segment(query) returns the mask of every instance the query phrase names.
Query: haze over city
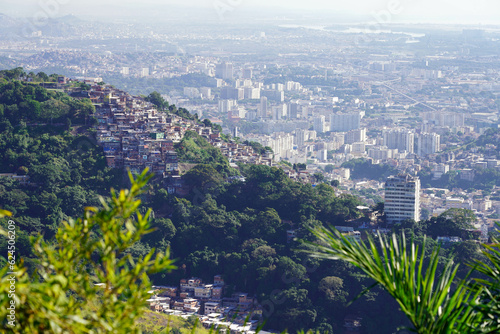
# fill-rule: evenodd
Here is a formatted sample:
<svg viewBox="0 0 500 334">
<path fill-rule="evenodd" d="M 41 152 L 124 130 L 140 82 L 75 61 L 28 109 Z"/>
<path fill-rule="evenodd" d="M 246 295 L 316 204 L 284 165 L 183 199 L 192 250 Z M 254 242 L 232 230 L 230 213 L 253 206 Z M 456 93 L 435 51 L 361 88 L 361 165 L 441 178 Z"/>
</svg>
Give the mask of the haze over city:
<svg viewBox="0 0 500 334">
<path fill-rule="evenodd" d="M 0 4 L 0 12 L 10 15 L 27 17 L 35 14 L 41 10 L 45 10 L 54 16 L 61 16 L 71 14 L 79 16 L 95 17 L 111 19 L 128 17 L 161 19 L 162 15 L 166 20 L 171 20 L 170 14 L 185 16 L 190 13 L 198 15 L 206 20 L 230 20 L 243 18 L 254 20 L 263 17 L 287 17 L 291 19 L 299 17 L 307 17 L 311 19 L 325 20 L 332 19 L 351 22 L 367 22 L 375 20 L 379 17 L 383 20 L 400 23 L 416 23 L 420 22 L 433 23 L 491 24 L 499 23 L 500 4 L 494 0 L 480 0 L 476 1 L 460 0 L 367 0 L 345 1 L 301 1 L 297 0 L 285 1 L 207 0 L 175 1 L 147 0 L 138 2 L 129 0 L 119 1 L 104 1 L 92 0 L 86 1 L 48 0 L 28 0 L 24 1 L 6 0 Z M 389 12 L 390 16 L 386 18 L 383 13 Z"/>
<path fill-rule="evenodd" d="M 500 250 L 500 212 L 500 1 L 431 0 L 275 1 L 254 0 L 139 1 L 3 0 L 0 4 L 0 258 L 7 259 L 0 282 L 0 317 L 14 333 L 41 332 L 186 333 L 230 332 L 234 334 L 307 333 L 381 334 L 414 332 L 434 334 L 500 332 L 498 305 Z"/>
</svg>

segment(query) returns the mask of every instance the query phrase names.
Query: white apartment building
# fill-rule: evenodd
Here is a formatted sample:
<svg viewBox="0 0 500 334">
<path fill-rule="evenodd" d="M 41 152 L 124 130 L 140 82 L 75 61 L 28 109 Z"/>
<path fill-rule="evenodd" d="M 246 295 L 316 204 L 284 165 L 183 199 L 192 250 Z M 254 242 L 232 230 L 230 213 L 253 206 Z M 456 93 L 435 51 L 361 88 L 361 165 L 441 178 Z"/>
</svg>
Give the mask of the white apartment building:
<svg viewBox="0 0 500 334">
<path fill-rule="evenodd" d="M 416 221 L 420 220 L 420 181 L 418 177 L 405 174 L 401 174 L 397 176 L 392 176 L 388 178 L 385 184 L 385 192 L 384 209 L 388 223 L 393 223 L 402 222 L 408 219 Z"/>
<path fill-rule="evenodd" d="M 211 88 L 207 87 L 201 87 L 200 90 L 200 92 L 202 96 L 202 98 L 207 99 L 212 99 Z"/>
<path fill-rule="evenodd" d="M 264 146 L 269 146 L 273 151 L 275 155 L 275 160 L 279 160 L 282 157 L 290 157 L 293 149 L 294 141 L 294 136 L 288 133 L 279 132 L 281 133 L 274 133 L 272 137 L 267 136 L 263 138 L 259 138 L 256 140 Z"/>
<path fill-rule="evenodd" d="M 226 114 L 236 106 L 237 104 L 235 100 L 219 100 L 219 113 Z"/>
<path fill-rule="evenodd" d="M 287 106 L 286 104 L 282 104 L 277 106 L 272 107 L 272 120 L 280 120 L 285 118 L 287 114 Z"/>
<path fill-rule="evenodd" d="M 452 128 L 457 127 L 463 127 L 464 125 L 465 116 L 463 113 L 443 112 L 427 112 L 423 114 L 423 120 L 435 125 L 440 126 L 447 126 Z"/>
<path fill-rule="evenodd" d="M 318 133 L 322 133 L 325 132 L 325 116 L 321 115 L 321 116 L 314 118 L 313 126 L 315 131 Z"/>
<path fill-rule="evenodd" d="M 427 155 L 436 153 L 440 151 L 440 135 L 439 135 L 435 133 L 421 133 L 418 137 L 418 149 L 417 154 L 420 156 L 425 156 Z"/>
<path fill-rule="evenodd" d="M 365 153 L 366 149 L 365 143 L 363 142 L 354 142 L 356 143 L 352 143 L 352 146 L 351 153 L 359 153 L 357 154 Z"/>
<path fill-rule="evenodd" d="M 366 140 L 366 130 L 364 127 L 363 129 L 359 129 L 353 130 L 350 131 L 345 134 L 345 143 L 350 144 L 352 144 L 358 142 L 365 142 Z"/>
<path fill-rule="evenodd" d="M 261 98 L 260 94 L 260 90 L 259 88 L 249 87 L 245 87 L 244 90 L 244 98 L 247 99 L 259 99 Z"/>
<path fill-rule="evenodd" d="M 386 147 L 377 147 L 375 148 L 370 148 L 368 151 L 368 156 L 374 159 L 379 160 L 385 160 L 394 158 L 398 152 L 398 150 L 396 149 L 389 149 Z"/>
<path fill-rule="evenodd" d="M 204 306 L 204 314 L 207 315 L 209 314 L 218 312 L 220 308 L 220 303 L 218 302 L 206 302 Z"/>
<path fill-rule="evenodd" d="M 390 149 L 398 149 L 399 153 L 405 151 L 410 153 L 414 153 L 414 134 L 408 130 L 404 129 L 392 129 L 388 130 L 383 130 L 383 145 Z"/>
<path fill-rule="evenodd" d="M 337 132 L 346 132 L 351 130 L 360 129 L 360 123 L 361 117 L 360 113 L 339 113 L 330 115 L 330 130 Z"/>
<path fill-rule="evenodd" d="M 142 68 L 140 74 L 141 77 L 148 77 L 149 75 L 149 68 Z"/>
<path fill-rule="evenodd" d="M 437 179 L 441 178 L 442 175 L 445 174 L 450 171 L 449 165 L 441 163 L 439 163 L 432 168 L 432 175 L 433 179 Z"/>
<path fill-rule="evenodd" d="M 259 118 L 263 118 L 267 117 L 268 107 L 268 101 L 267 97 L 263 96 L 260 99 L 260 108 L 259 106 L 257 117 Z"/>
<path fill-rule="evenodd" d="M 320 149 L 322 150 L 318 150 L 317 155 L 317 159 L 322 162 L 328 161 L 327 160 L 327 152 L 329 152 L 325 149 Z"/>
<path fill-rule="evenodd" d="M 225 80 L 232 80 L 234 75 L 233 70 L 233 63 L 224 62 L 216 65 L 216 77 L 221 78 Z"/>
<path fill-rule="evenodd" d="M 296 129 L 295 132 L 295 136 L 294 145 L 295 143 L 298 147 L 302 147 L 304 146 L 306 141 L 316 139 L 316 133 L 314 130 Z"/>
</svg>

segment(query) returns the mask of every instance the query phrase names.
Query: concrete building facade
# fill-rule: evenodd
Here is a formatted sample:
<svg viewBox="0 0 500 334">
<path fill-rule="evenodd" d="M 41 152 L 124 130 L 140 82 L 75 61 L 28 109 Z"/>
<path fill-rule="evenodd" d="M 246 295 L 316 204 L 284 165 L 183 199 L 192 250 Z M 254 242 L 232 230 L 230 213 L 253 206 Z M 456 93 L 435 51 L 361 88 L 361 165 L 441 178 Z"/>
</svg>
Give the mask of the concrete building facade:
<svg viewBox="0 0 500 334">
<path fill-rule="evenodd" d="M 388 223 L 395 223 L 402 222 L 408 219 L 416 221 L 420 220 L 420 181 L 418 177 L 405 174 L 401 174 L 396 176 L 392 176 L 388 178 L 385 184 L 385 194 L 384 209 Z"/>
</svg>

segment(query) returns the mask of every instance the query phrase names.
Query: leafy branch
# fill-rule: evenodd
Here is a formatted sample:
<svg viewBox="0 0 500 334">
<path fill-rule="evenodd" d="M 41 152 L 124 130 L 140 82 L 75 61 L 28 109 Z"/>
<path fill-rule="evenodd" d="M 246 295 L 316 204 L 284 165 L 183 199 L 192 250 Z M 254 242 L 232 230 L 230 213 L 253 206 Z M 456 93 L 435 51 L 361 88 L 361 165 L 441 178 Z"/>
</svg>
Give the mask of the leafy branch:
<svg viewBox="0 0 500 334">
<path fill-rule="evenodd" d="M 35 251 L 40 261 L 39 271 L 30 278 L 21 262 L 15 270 L 16 282 L 15 300 L 16 304 L 16 323 L 11 329 L 15 333 L 63 333 L 138 333 L 135 322 L 147 309 L 145 300 L 149 297 L 151 286 L 148 275 L 153 273 L 175 269 L 167 251 L 163 254 L 153 249 L 142 259 L 134 260 L 126 250 L 139 240 L 144 235 L 152 232 L 148 219 L 150 211 L 142 216 L 137 210 L 141 202 L 138 198 L 150 177 L 146 169 L 134 179 L 130 173 L 131 190 L 111 191 L 111 198 L 107 200 L 100 198 L 103 208 L 87 207 L 82 218 L 63 222 L 56 234 L 54 243 L 46 242 L 40 237 L 33 241 Z M 11 303 L 8 294 L 10 284 L 7 266 L 0 271 L 1 278 L 0 284 L 0 317 L 6 319 L 7 306 Z"/>
</svg>

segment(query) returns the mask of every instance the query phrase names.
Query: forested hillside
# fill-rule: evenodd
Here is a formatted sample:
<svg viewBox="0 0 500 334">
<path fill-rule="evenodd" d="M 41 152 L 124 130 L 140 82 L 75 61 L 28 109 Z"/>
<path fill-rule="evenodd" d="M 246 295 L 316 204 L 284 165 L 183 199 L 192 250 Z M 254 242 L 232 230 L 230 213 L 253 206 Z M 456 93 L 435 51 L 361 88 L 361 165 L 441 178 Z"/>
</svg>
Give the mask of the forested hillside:
<svg viewBox="0 0 500 334">
<path fill-rule="evenodd" d="M 155 285 L 178 285 L 179 279 L 196 276 L 210 282 L 215 274 L 221 274 L 228 285 L 225 294 L 242 291 L 256 296 L 263 308 L 267 328 L 281 330 L 316 329 L 323 333 L 341 331 L 346 315 L 360 316 L 366 333 L 391 333 L 408 322 L 389 295 L 376 287 L 347 308 L 347 303 L 374 282 L 353 266 L 341 261 L 328 261 L 310 258 L 304 251 L 303 244 L 287 238 L 287 230 L 293 230 L 301 239 L 314 240 L 307 228 L 323 225 L 349 225 L 362 214 L 355 208 L 361 203 L 358 198 L 350 195 L 336 195 L 334 188 L 326 184 L 315 186 L 293 182 L 280 168 L 256 165 L 240 165 L 238 171 L 229 168 L 227 160 L 201 137 L 190 134 L 175 147 L 182 161 L 199 164 L 183 177 L 190 188 L 190 193 L 185 199 L 169 194 L 157 177 L 143 196 L 142 213 L 149 207 L 153 208 L 151 224 L 158 230 L 148 235 L 129 250 L 134 257 L 143 257 L 152 247 L 163 251 L 169 246 L 179 269 L 171 273 L 159 273 L 151 277 Z M 37 264 L 29 261 L 32 251 L 27 236 L 43 234 L 49 242 L 57 225 L 67 217 L 81 215 L 85 206 L 100 206 L 96 196 L 109 194 L 109 187 L 123 187 L 123 171 L 106 167 L 102 150 L 92 141 L 92 130 L 86 126 L 92 105 L 87 101 L 77 101 L 61 93 L 49 91 L 34 84 L 22 83 L 9 70 L 0 73 L 0 172 L 30 176 L 30 185 L 23 185 L 6 177 L 0 177 L 0 207 L 11 211 L 17 224 L 19 253 L 33 270 Z M 456 252 L 464 259 L 477 255 L 477 244 L 441 250 L 442 257 L 447 257 Z M 436 230 L 428 226 L 435 221 L 408 227 L 408 236 L 420 240 L 424 232 Z M 230 181 L 227 177 L 239 173 L 246 181 Z M 5 254 L 6 243 L 2 241 L 0 251 Z M 454 221 L 443 219 L 454 226 Z M 433 247 L 432 240 L 426 246 Z"/>
<path fill-rule="evenodd" d="M 94 109 L 90 101 L 80 101 L 71 98 L 65 93 L 50 91 L 35 84 L 29 84 L 14 80 L 23 72 L 11 71 L 0 71 L 0 173 L 12 173 L 29 176 L 29 185 L 22 185 L 8 177 L 0 177 L 0 207 L 12 212 L 20 229 L 18 236 L 18 245 L 20 253 L 28 263 L 31 252 L 27 236 L 43 234 L 49 239 L 63 218 L 81 215 L 84 206 L 98 204 L 97 194 L 109 194 L 109 187 L 120 187 L 123 173 L 106 167 L 102 150 L 85 134 L 92 131 L 84 124 Z M 70 133 L 69 123 L 80 126 L 83 134 Z M 6 240 L 1 240 L 2 251 L 6 245 Z"/>
</svg>

